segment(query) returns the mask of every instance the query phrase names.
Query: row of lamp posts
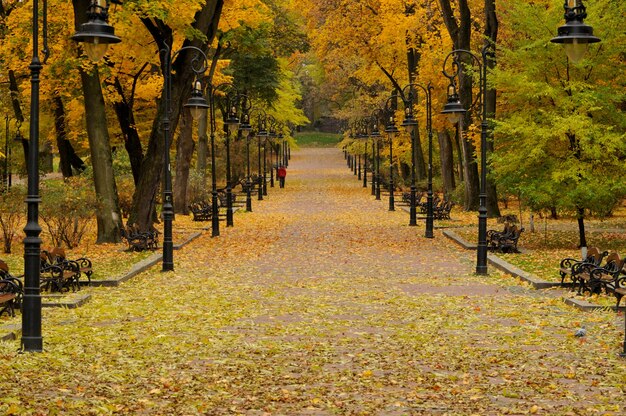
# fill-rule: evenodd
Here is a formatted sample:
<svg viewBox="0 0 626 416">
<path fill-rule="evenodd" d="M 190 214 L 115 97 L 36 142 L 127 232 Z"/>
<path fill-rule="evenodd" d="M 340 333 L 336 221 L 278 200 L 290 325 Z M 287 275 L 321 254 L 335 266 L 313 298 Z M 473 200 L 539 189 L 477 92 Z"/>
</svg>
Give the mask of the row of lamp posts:
<svg viewBox="0 0 626 416">
<path fill-rule="evenodd" d="M 44 42 L 42 51 L 44 59 L 40 59 L 39 31 L 40 0 L 33 0 L 32 29 L 32 57 L 30 65 L 31 79 L 30 134 L 27 165 L 28 174 L 27 197 L 27 221 L 24 231 L 26 236 L 24 240 L 24 292 L 22 304 L 22 331 L 21 346 L 24 351 L 38 352 L 43 350 L 43 340 L 41 328 L 40 262 L 41 240 L 39 236 L 42 230 L 39 224 L 39 171 L 40 73 L 48 56 L 47 33 L 43 35 Z M 173 209 L 171 171 L 169 150 L 172 138 L 170 130 L 172 61 L 178 54 L 192 52 L 196 54 L 191 63 L 195 78 L 193 83 L 191 97 L 185 105 L 196 119 L 205 111 L 210 110 L 212 177 L 212 211 L 218 213 L 218 198 L 215 165 L 215 94 L 221 86 L 209 88 L 210 103 L 203 97 L 200 76 L 207 69 L 207 57 L 201 49 L 193 46 L 186 46 L 173 53 L 168 45 L 164 43 L 161 53 L 163 57 L 164 95 L 164 112 L 162 120 L 164 139 L 163 215 L 164 221 L 163 259 L 162 271 L 174 270 L 172 231 Z M 108 20 L 109 0 L 92 0 L 87 11 L 87 22 L 80 25 L 72 39 L 83 44 L 84 51 L 92 61 L 97 62 L 106 54 L 108 45 L 120 42 Z M 230 179 L 230 156 L 229 147 L 230 133 L 239 129 L 249 138 L 251 126 L 247 124 L 251 101 L 243 94 L 227 94 L 227 103 L 224 122 L 226 129 L 227 163 L 227 226 L 233 226 L 232 187 Z M 259 178 L 259 201 L 267 192 L 265 181 L 266 172 L 264 159 L 263 177 Z M 219 217 L 213 214 L 212 225 L 212 236 L 219 236 Z M 247 151 L 247 185 L 250 185 L 250 159 Z M 43 11 L 43 30 L 47 31 L 47 10 Z M 240 125 L 237 109 L 242 111 L 245 121 Z M 266 142 L 279 135 L 267 133 Z M 246 205 L 251 211 L 251 202 L 248 196 Z M 262 137 L 259 133 L 259 150 Z M 48 6 L 44 0 L 44 9 Z M 259 172 L 261 171 L 259 154 Z"/>
<path fill-rule="evenodd" d="M 432 145 L 432 87 L 430 83 L 426 86 L 411 83 L 387 99 L 384 109 L 377 110 L 369 119 L 371 128 L 366 135 L 359 130 L 362 122 L 353 124 L 351 130 L 359 131 L 354 138 L 373 138 L 372 171 L 372 194 L 380 200 L 380 143 L 378 125 L 384 123 L 389 143 L 389 211 L 395 211 L 394 195 L 393 154 L 393 140 L 398 131 L 395 122 L 395 108 L 399 98 L 403 101 L 405 116 L 402 125 L 411 136 L 411 170 L 410 215 L 409 225 L 416 226 L 415 139 L 417 123 L 413 115 L 413 108 L 417 101 L 416 89 L 422 90 L 425 96 L 426 118 L 426 127 L 428 134 L 428 182 L 426 227 L 425 236 L 433 239 Z M 490 134 L 486 100 L 487 86 L 487 66 L 494 58 L 493 46 L 487 43 L 482 49 L 480 56 L 463 49 L 456 49 L 449 53 L 444 60 L 442 73 L 449 79 L 447 101 L 441 113 L 446 114 L 451 122 L 458 123 L 467 110 L 461 102 L 457 89 L 457 80 L 463 75 L 464 57 L 469 59 L 469 65 L 477 65 L 479 69 L 479 94 L 470 106 L 473 108 L 480 99 L 481 109 L 480 175 L 477 260 L 476 274 L 487 274 L 487 249 L 486 236 L 487 232 L 486 183 L 487 166 L 486 161 L 487 142 Z M 599 38 L 593 36 L 593 28 L 583 23 L 587 15 L 582 0 L 564 0 L 565 24 L 558 28 L 558 35 L 551 42 L 563 44 L 571 62 L 578 62 L 584 55 L 588 44 L 599 42 Z M 381 114 L 385 121 L 381 121 Z"/>
</svg>

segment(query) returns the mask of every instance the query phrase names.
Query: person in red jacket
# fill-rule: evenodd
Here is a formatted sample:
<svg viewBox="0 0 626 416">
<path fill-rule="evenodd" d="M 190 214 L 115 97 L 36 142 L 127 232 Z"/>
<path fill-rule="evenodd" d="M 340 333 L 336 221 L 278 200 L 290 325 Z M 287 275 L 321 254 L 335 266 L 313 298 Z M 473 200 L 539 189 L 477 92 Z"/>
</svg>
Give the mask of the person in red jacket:
<svg viewBox="0 0 626 416">
<path fill-rule="evenodd" d="M 285 179 L 287 172 L 285 167 L 281 165 L 277 170 L 277 176 L 279 180 L 280 188 L 284 188 L 285 183 Z"/>
</svg>

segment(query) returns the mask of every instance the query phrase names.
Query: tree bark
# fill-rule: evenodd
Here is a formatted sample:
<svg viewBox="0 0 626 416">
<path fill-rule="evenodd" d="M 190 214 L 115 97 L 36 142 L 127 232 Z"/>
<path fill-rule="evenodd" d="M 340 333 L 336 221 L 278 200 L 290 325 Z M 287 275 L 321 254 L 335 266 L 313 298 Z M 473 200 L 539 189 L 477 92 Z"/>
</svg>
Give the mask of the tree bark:
<svg viewBox="0 0 626 416">
<path fill-rule="evenodd" d="M 174 207 L 175 213 L 181 213 L 186 215 L 189 213 L 188 208 L 187 192 L 190 167 L 195 145 L 192 137 L 193 129 L 193 121 L 189 109 L 184 109 L 182 116 L 182 120 L 179 137 L 177 143 L 176 162 L 173 192 Z"/>
<path fill-rule="evenodd" d="M 165 104 L 163 99 L 159 99 L 157 113 L 152 125 L 152 129 L 145 156 L 142 162 L 140 177 L 133 196 L 133 203 L 129 218 L 129 223 L 137 225 L 140 230 L 146 231 L 151 229 L 155 219 L 153 215 L 156 207 L 156 198 L 162 176 L 164 152 L 170 150 L 165 148 L 165 144 L 160 127 Z M 170 128 L 173 133 L 177 126 L 183 99 L 191 93 L 190 88 L 194 75 L 192 68 L 192 62 L 196 52 L 185 50 L 180 52 L 172 63 L 173 74 L 171 80 L 172 89 L 171 94 L 171 101 Z M 223 4 L 223 0 L 211 0 L 206 2 L 203 8 L 196 13 L 193 26 L 197 30 L 207 35 L 207 39 L 203 41 L 186 39 L 183 43 L 183 47 L 191 45 L 206 50 L 206 45 L 211 43 L 216 33 Z M 173 36 L 172 29 L 158 19 L 142 18 L 143 23 L 151 34 L 159 50 L 163 49 L 165 44 L 173 45 Z M 165 62 L 161 53 L 161 68 Z"/>
<path fill-rule="evenodd" d="M 114 174 L 112 164 L 112 157 L 107 126 L 106 111 L 99 75 L 98 68 L 94 67 L 92 72 L 88 73 L 84 69 L 80 69 L 85 105 L 87 130 L 91 154 L 91 158 L 96 195 L 101 203 L 96 211 L 97 223 L 97 243 L 114 243 L 120 241 L 121 218 Z M 76 28 L 88 20 L 85 12 L 90 4 L 90 0 L 72 0 L 74 11 Z"/>
<path fill-rule="evenodd" d="M 208 145 L 207 127 L 208 125 L 208 111 L 203 112 L 203 113 L 198 121 L 198 143 L 197 152 L 196 171 L 198 175 L 202 178 L 204 183 L 207 173 Z"/>
<path fill-rule="evenodd" d="M 493 53 L 487 55 L 487 59 L 485 63 L 488 73 L 496 67 L 495 50 L 497 42 L 498 28 L 498 22 L 495 9 L 495 0 L 485 0 L 485 9 L 486 21 L 484 34 L 486 44 L 490 44 Z M 488 176 L 486 184 L 487 199 L 486 201 L 487 213 L 489 217 L 499 217 L 500 215 L 496 185 Z M 488 86 L 485 96 L 488 121 L 490 132 L 492 129 L 496 113 L 496 104 L 497 96 L 495 88 Z M 493 135 L 490 135 L 487 145 L 487 154 L 492 153 L 494 148 Z"/>
<path fill-rule="evenodd" d="M 448 129 L 438 133 L 438 139 L 440 151 L 441 171 L 444 189 L 444 194 L 447 199 L 455 188 L 454 168 L 452 147 L 452 143 Z"/>
<path fill-rule="evenodd" d="M 120 101 L 115 102 L 114 107 L 116 114 L 124 140 L 124 145 L 129 157 L 134 183 L 136 186 L 139 180 L 143 151 L 138 132 L 135 126 L 134 112 L 133 109 L 134 87 L 128 100 L 126 96 L 120 80 L 116 78 L 113 85 L 116 90 L 121 97 Z"/>
</svg>

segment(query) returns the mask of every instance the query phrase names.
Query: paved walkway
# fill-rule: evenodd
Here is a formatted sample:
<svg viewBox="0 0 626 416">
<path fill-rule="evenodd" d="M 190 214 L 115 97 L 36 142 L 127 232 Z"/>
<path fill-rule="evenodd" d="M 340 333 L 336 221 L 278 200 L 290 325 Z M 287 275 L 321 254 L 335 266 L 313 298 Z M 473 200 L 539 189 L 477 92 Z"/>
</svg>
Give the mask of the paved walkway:
<svg viewBox="0 0 626 416">
<path fill-rule="evenodd" d="M 49 349 L 66 352 L 70 358 L 38 362 L 38 374 L 93 407 L 107 405 L 119 414 L 296 415 L 412 415 L 589 414 L 587 410 L 622 413 L 626 366 L 615 357 L 621 334 L 610 313 L 583 314 L 491 270 L 488 277 L 473 276 L 475 253 L 458 249 L 436 230 L 435 239 L 424 239 L 424 226 L 409 227 L 406 211 L 387 212 L 387 201 L 375 201 L 349 171 L 338 149 L 306 149 L 292 153 L 285 189 L 273 188 L 265 202 L 254 201 L 254 213 L 237 213 L 234 228 L 222 229 L 222 236 L 213 239 L 207 234 L 175 254 L 175 273 L 148 272 L 117 289 L 94 289 L 93 302 L 76 311 L 47 311 L 45 341 Z M 31 403 L 46 401 L 34 387 L 31 372 L 25 381 L 16 384 L 12 393 Z M 581 342 L 571 335 L 580 324 L 586 324 L 590 335 Z"/>
</svg>

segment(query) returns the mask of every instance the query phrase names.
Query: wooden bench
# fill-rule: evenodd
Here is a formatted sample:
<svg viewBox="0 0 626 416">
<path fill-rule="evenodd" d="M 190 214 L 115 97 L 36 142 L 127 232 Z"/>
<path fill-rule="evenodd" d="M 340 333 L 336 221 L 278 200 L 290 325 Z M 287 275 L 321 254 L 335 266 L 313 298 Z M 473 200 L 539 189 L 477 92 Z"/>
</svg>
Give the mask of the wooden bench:
<svg viewBox="0 0 626 416">
<path fill-rule="evenodd" d="M 605 266 L 593 268 L 588 276 L 579 277 L 581 284 L 581 292 L 589 291 L 590 294 L 599 293 L 603 290 L 608 294 L 614 294 L 617 298 L 617 306 L 619 306 L 621 299 L 626 293 L 625 285 L 626 275 L 624 268 L 626 264 L 626 258 L 622 259 L 618 253 L 612 252 L 607 256 Z"/>
<path fill-rule="evenodd" d="M 79 286 L 78 281 L 80 273 L 78 266 L 68 263 L 61 265 L 53 264 L 50 260 L 46 251 L 42 250 L 40 253 L 40 287 L 42 291 L 55 292 L 55 291 L 60 292 L 74 290 Z"/>
<path fill-rule="evenodd" d="M 597 247 L 589 247 L 585 258 L 581 260 L 573 258 L 565 258 L 560 261 L 559 270 L 559 274 L 561 278 L 561 284 L 565 284 L 565 279 L 569 276 L 573 283 L 575 283 L 574 275 L 580 273 L 586 272 L 587 274 L 593 268 L 599 266 L 604 258 L 609 254 L 608 251 L 601 252 Z"/>
<path fill-rule="evenodd" d="M 488 248 L 492 251 L 498 251 L 504 253 L 518 253 L 519 251 L 517 247 L 518 241 L 524 228 L 518 229 L 516 225 L 513 225 L 508 228 L 508 232 L 498 233 L 487 234 Z"/>
<path fill-rule="evenodd" d="M 16 277 L 12 276 L 9 272 L 8 266 L 4 261 L 0 260 L 0 316 L 5 313 L 11 317 L 15 316 L 15 309 L 19 309 L 21 306 L 21 301 L 23 294 L 23 286 L 21 281 Z"/>
<path fill-rule="evenodd" d="M 60 247 L 56 247 L 46 253 L 49 259 L 51 264 L 55 264 L 60 266 L 65 270 L 78 270 L 79 272 L 76 278 L 77 283 L 80 289 L 80 278 L 84 276 L 87 280 L 86 284 L 89 285 L 91 282 L 91 277 L 93 273 L 93 269 L 91 260 L 85 257 L 81 257 L 76 259 L 68 259 L 64 249 Z"/>
<path fill-rule="evenodd" d="M 189 205 L 189 208 L 193 216 L 193 221 L 207 221 L 211 220 L 212 216 L 212 209 L 210 204 L 205 201 L 198 201 L 200 202 L 195 202 Z"/>
<path fill-rule="evenodd" d="M 154 230 L 145 232 L 139 231 L 135 225 L 120 228 L 121 237 L 128 243 L 128 251 L 137 251 L 154 250 L 158 248 L 158 231 Z"/>
<path fill-rule="evenodd" d="M 452 201 L 448 201 L 444 200 L 441 203 L 436 206 L 433 207 L 433 214 L 435 219 L 450 219 L 450 213 L 452 208 L 454 204 Z"/>
</svg>

